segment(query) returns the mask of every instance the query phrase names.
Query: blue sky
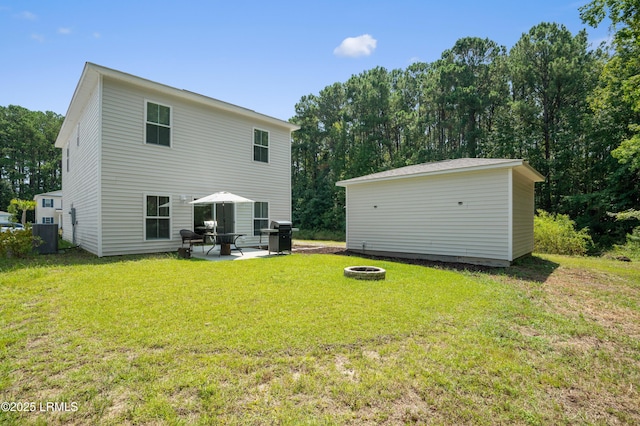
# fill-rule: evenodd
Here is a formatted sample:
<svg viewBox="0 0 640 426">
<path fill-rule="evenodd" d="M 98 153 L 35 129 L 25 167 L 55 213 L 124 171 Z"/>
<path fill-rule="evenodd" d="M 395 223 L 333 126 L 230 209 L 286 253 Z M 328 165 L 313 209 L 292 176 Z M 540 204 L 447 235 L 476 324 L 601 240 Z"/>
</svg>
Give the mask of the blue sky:
<svg viewBox="0 0 640 426">
<path fill-rule="evenodd" d="M 578 7 L 587 1 L 555 0 L 465 0 L 431 1 L 426 0 L 358 1 L 343 0 L 253 1 L 236 0 L 182 1 L 0 0 L 0 106 L 19 105 L 30 109 L 65 114 L 85 62 L 91 62 L 252 109 L 285 120 L 293 116 L 295 105 L 303 95 L 316 94 L 325 87 L 376 66 L 382 66 L 388 69 L 405 68 L 413 61 L 433 62 L 459 39 L 468 36 L 486 37 L 509 48 L 533 26 L 542 22 L 556 22 L 565 25 L 573 34 L 586 27 L 593 44 L 608 37 L 608 27 L 590 28 L 580 22 Z"/>
</svg>

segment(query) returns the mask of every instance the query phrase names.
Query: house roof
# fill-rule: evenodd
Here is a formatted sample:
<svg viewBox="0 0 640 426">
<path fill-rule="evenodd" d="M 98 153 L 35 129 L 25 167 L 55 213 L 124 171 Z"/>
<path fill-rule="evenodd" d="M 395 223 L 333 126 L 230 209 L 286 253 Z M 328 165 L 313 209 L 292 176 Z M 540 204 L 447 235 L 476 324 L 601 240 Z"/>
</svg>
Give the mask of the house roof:
<svg viewBox="0 0 640 426">
<path fill-rule="evenodd" d="M 60 198 L 63 194 L 62 190 L 58 190 L 54 191 L 33 195 L 35 196 L 33 198 L 35 201 L 36 197 L 47 196 L 60 196 Z"/>
<path fill-rule="evenodd" d="M 56 147 L 62 148 L 70 137 L 81 114 L 95 87 L 99 82 L 102 76 L 132 84 L 198 103 L 221 110 L 232 113 L 280 127 L 286 128 L 290 131 L 297 131 L 300 127 L 289 122 L 265 115 L 252 110 L 189 91 L 173 87 L 99 65 L 87 62 L 74 93 L 62 126 L 55 144 Z"/>
<path fill-rule="evenodd" d="M 539 182 L 544 181 L 544 177 L 529 165 L 526 161 L 519 159 L 497 159 L 475 158 L 462 158 L 460 159 L 446 160 L 403 167 L 337 182 L 336 185 L 346 187 L 350 185 L 413 177 L 429 176 L 443 174 L 475 171 L 502 168 L 515 168 L 530 178 L 533 182 Z"/>
</svg>

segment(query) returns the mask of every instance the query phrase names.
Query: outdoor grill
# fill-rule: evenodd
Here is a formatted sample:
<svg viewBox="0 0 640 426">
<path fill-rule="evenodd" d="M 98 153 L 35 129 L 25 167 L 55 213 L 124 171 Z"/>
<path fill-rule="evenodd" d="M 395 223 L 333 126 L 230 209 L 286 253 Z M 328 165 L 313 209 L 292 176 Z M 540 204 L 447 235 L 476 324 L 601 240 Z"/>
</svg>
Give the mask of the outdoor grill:
<svg viewBox="0 0 640 426">
<path fill-rule="evenodd" d="M 284 251 L 288 251 L 291 252 L 292 246 L 292 232 L 293 230 L 291 221 L 276 220 L 272 220 L 269 229 L 265 229 L 262 231 L 269 234 L 269 252 L 273 252 L 280 253 Z"/>
</svg>

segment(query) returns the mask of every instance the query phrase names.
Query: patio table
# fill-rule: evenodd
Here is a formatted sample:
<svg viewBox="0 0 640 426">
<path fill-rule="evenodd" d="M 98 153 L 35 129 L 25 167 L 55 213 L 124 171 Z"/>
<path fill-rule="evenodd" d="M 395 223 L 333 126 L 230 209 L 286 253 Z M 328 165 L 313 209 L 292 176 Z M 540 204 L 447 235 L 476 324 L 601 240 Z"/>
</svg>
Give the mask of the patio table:
<svg viewBox="0 0 640 426">
<path fill-rule="evenodd" d="M 233 245 L 235 250 L 239 251 L 243 255 L 242 249 L 237 246 L 236 242 L 238 238 L 246 235 L 247 234 L 235 233 L 225 233 L 221 234 L 217 233 L 205 233 L 204 236 L 212 240 L 213 246 L 206 252 L 207 256 L 212 249 L 217 245 L 220 245 L 220 250 L 219 255 L 230 255 L 232 250 L 231 245 Z"/>
</svg>

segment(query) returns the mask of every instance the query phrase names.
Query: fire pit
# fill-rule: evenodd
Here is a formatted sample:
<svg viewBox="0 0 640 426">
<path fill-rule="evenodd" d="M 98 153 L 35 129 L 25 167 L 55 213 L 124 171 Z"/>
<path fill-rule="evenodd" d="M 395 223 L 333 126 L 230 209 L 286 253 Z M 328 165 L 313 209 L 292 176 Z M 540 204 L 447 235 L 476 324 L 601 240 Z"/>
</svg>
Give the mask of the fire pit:
<svg viewBox="0 0 640 426">
<path fill-rule="evenodd" d="M 363 280 L 384 280 L 386 275 L 386 270 L 378 267 L 370 266 L 353 266 L 344 268 L 344 276 L 346 277 L 358 279 Z"/>
</svg>

